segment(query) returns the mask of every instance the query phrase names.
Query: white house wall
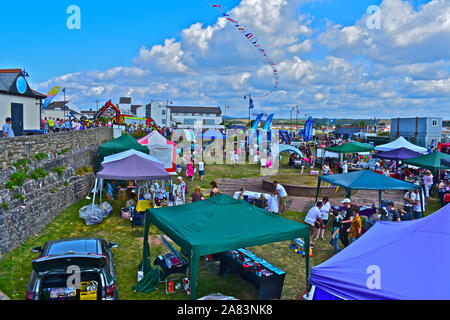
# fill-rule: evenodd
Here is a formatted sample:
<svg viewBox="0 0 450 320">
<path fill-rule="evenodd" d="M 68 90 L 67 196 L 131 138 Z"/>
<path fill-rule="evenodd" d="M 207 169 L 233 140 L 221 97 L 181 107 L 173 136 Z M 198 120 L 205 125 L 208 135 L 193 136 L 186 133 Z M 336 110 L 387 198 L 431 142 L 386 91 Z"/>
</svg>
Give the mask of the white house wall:
<svg viewBox="0 0 450 320">
<path fill-rule="evenodd" d="M 4 94 L 0 94 L 0 120 L 3 125 L 7 117 L 11 117 L 11 104 L 14 103 L 19 104 L 23 104 L 23 130 L 40 130 L 40 100 L 34 98 L 17 96 Z"/>
</svg>

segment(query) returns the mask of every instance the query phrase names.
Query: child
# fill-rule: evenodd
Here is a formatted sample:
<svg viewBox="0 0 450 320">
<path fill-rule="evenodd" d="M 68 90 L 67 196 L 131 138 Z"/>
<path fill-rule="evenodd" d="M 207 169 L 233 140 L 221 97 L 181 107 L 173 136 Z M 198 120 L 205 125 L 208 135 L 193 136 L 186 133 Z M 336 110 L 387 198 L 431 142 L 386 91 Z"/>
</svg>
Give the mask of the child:
<svg viewBox="0 0 450 320">
<path fill-rule="evenodd" d="M 338 245 L 339 236 L 339 232 L 342 224 L 342 220 L 339 214 L 338 210 L 333 210 L 333 215 L 335 218 L 332 228 L 332 235 L 329 242 L 333 247 L 335 251 L 336 254 L 340 252 L 340 249 Z"/>
</svg>

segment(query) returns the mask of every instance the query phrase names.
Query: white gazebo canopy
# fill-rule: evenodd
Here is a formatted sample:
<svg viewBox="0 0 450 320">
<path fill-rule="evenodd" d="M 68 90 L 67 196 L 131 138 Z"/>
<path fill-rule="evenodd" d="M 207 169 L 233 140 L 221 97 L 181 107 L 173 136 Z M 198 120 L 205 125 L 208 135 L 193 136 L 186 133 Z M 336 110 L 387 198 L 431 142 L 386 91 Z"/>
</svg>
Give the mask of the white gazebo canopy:
<svg viewBox="0 0 450 320">
<path fill-rule="evenodd" d="M 377 151 L 389 151 L 401 148 L 405 148 L 421 153 L 425 154 L 427 153 L 427 149 L 423 147 L 418 146 L 408 141 L 404 138 L 401 136 L 396 140 L 387 144 L 382 145 L 375 147 L 376 152 Z"/>
</svg>

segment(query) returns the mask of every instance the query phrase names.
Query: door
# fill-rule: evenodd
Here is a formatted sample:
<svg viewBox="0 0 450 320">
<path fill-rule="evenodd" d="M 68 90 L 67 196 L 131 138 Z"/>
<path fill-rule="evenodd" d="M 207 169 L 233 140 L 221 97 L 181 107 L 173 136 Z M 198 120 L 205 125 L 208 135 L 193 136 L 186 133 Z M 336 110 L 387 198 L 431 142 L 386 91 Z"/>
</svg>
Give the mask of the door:
<svg viewBox="0 0 450 320">
<path fill-rule="evenodd" d="M 15 136 L 22 136 L 23 132 L 23 104 L 19 104 L 13 103 L 11 105 L 11 116 L 13 123 L 12 122 L 12 127 Z"/>
</svg>

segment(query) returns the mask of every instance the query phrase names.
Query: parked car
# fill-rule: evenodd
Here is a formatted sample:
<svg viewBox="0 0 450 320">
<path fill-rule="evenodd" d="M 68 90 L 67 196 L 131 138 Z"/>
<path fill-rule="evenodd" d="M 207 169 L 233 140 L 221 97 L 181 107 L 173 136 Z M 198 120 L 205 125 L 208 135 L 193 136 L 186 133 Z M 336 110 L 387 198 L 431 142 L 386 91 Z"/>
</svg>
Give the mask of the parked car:
<svg viewBox="0 0 450 320">
<path fill-rule="evenodd" d="M 40 253 L 40 257 L 32 261 L 33 270 L 26 288 L 26 300 L 118 300 L 118 292 L 114 267 L 114 260 L 111 248 L 118 248 L 117 244 L 113 242 L 108 243 L 104 240 L 96 238 L 83 238 L 81 239 L 69 239 L 50 241 L 43 247 L 36 247 L 31 251 L 35 253 Z M 74 267 L 77 272 L 77 282 L 72 282 L 75 276 Z M 81 285 L 77 287 L 78 280 Z"/>
</svg>

